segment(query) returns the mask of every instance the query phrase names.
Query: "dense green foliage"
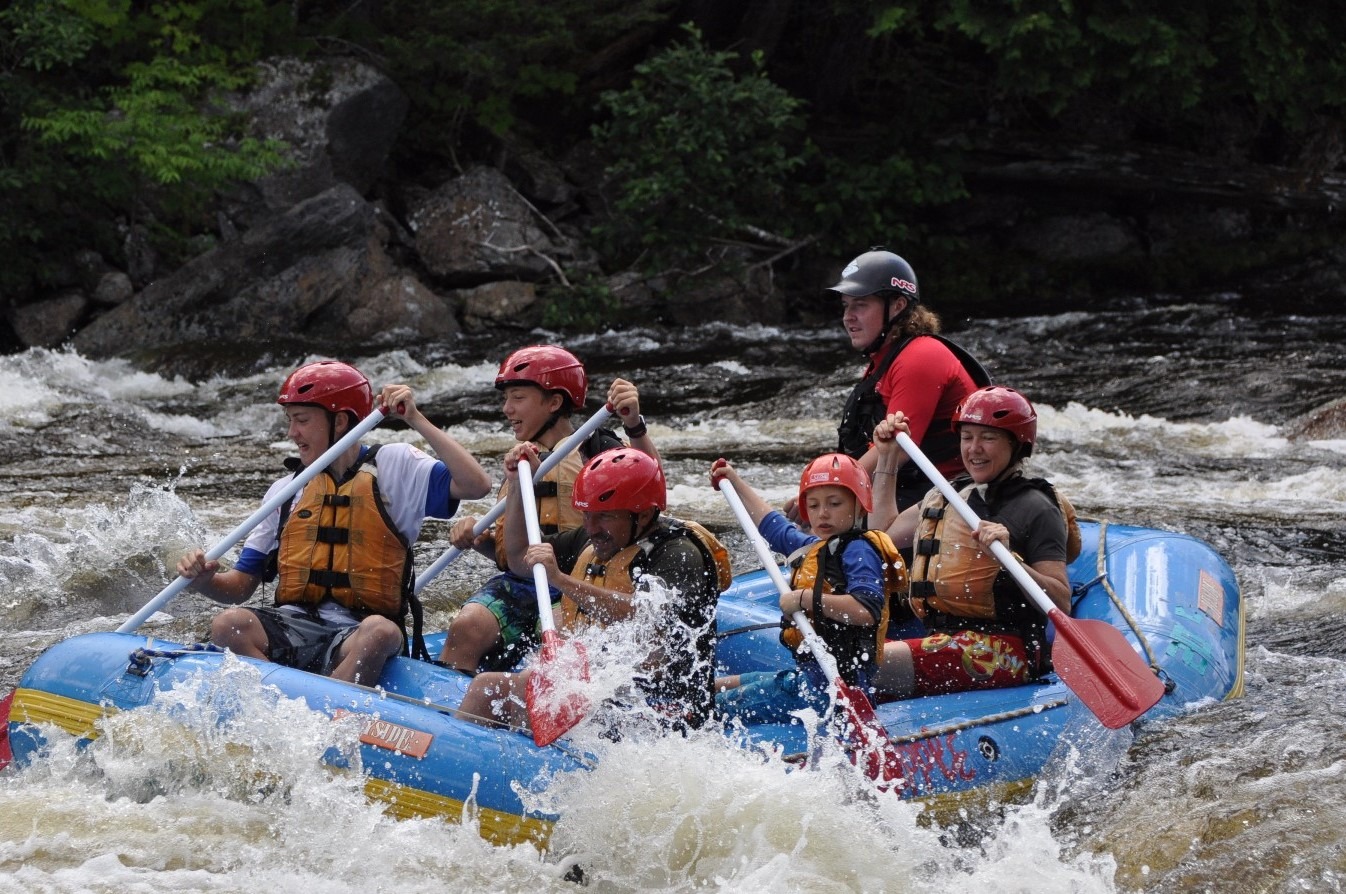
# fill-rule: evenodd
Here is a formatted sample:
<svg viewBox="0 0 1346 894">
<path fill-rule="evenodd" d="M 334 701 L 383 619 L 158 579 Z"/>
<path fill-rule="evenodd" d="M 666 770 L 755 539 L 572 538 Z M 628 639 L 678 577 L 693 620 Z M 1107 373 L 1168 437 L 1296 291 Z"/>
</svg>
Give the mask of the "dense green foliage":
<svg viewBox="0 0 1346 894">
<path fill-rule="evenodd" d="M 416 125 L 407 133 L 407 151 L 421 157 L 454 159 L 478 145 L 474 130 L 502 138 L 521 128 L 534 137 L 545 138 L 544 127 L 576 110 L 567 101 L 576 93 L 586 69 L 612 42 L 661 22 L 675 4 L 668 0 L 434 0 L 383 0 L 364 17 L 339 16 L 326 30 L 375 55 L 411 97 Z M 314 13 L 309 20 L 318 25 L 323 16 Z"/>
<path fill-rule="evenodd" d="M 585 142 L 605 179 L 599 200 L 569 211 L 597 236 L 602 272 L 699 270 L 710 264 L 768 263 L 806 247 L 832 258 L 876 242 L 940 244 L 938 212 L 968 197 L 960 156 L 1011 134 L 1028 139 L 1151 144 L 1238 160 L 1330 169 L 1340 161 L 1346 93 L 1346 18 L 1289 0 L 1200 0 L 1178 5 L 1152 0 L 909 0 L 822 0 L 811 4 L 676 3 L 671 0 L 295 0 L 16 0 L 0 11 L 0 253 L 0 291 L 11 298 L 69 282 L 69 257 L 90 247 L 123 267 L 127 231 L 138 226 L 149 231 L 167 264 L 186 240 L 211 231 L 211 202 L 220 190 L 284 163 L 280 148 L 252 138 L 220 98 L 247 87 L 258 61 L 274 55 L 350 55 L 383 69 L 412 99 L 395 159 L 399 179 L 432 185 L 476 162 L 497 163 L 521 147 L 536 146 L 556 157 Z M 594 278 L 570 314 L 582 318 L 612 299 Z M 704 12 L 689 28 L 678 11 Z"/>
<path fill-rule="evenodd" d="M 689 28 L 688 38 L 635 67 L 632 83 L 622 91 L 607 91 L 600 97 L 605 120 L 593 128 L 598 155 L 605 159 L 617 192 L 611 217 L 599 228 L 619 256 L 631 256 L 647 250 L 652 264 L 702 263 L 716 245 L 732 245 L 786 218 L 791 175 L 805 163 L 800 102 L 767 79 L 761 54 L 755 54 L 747 71 L 740 76 L 731 68 L 738 54 L 708 49 L 695 29 Z"/>
<path fill-rule="evenodd" d="M 245 136 L 242 122 L 210 103 L 217 91 L 237 90 L 247 84 L 250 63 L 272 47 L 254 35 L 284 33 L 285 16 L 264 0 L 202 0 L 172 4 L 130 2 L 126 0 L 19 0 L 0 13 L 0 218 L 0 251 L 13 260 L 0 273 L 0 288 L 10 291 L 60 279 L 64 260 L 78 249 L 95 247 L 115 262 L 121 261 L 126 231 L 137 224 L 155 233 L 160 248 L 170 250 L 195 228 L 195 218 L 207 210 L 215 189 L 230 182 L 254 178 L 283 163 L 282 147 Z"/>
<path fill-rule="evenodd" d="M 1111 129 L 1113 139 L 1140 136 L 1194 149 L 1206 149 L 1228 138 L 1232 118 L 1251 140 L 1282 134 L 1302 135 L 1346 109 L 1346 60 L 1339 51 L 1346 36 L 1346 19 L 1328 9 L 1285 0 L 1203 0 L 1179 5 L 1156 0 L 1016 0 L 994 4 L 968 0 L 931 0 L 904 4 L 878 3 L 870 35 L 901 46 L 942 44 L 956 60 L 976 62 L 979 77 L 971 84 L 990 113 L 1010 124 L 1027 122 L 1080 124 L 1091 117 Z M 939 63 L 951 73 L 960 63 Z"/>
</svg>

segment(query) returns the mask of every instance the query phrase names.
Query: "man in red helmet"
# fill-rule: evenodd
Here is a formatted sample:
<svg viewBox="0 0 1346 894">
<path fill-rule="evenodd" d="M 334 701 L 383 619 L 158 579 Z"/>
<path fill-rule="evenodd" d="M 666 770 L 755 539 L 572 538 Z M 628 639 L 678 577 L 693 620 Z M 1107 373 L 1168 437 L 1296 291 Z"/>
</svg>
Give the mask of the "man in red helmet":
<svg viewBox="0 0 1346 894">
<path fill-rule="evenodd" d="M 871 526 L 886 529 L 898 547 L 916 546 L 909 572 L 909 606 L 926 626 L 926 637 L 886 642 L 878 683 L 880 688 L 895 698 L 1017 685 L 1034 680 L 1050 668 L 1045 616 L 992 555 L 991 543 L 1002 542 L 1019 557 L 1023 567 L 1062 611 L 1070 612 L 1071 587 L 1066 566 L 1080 551 L 1072 512 L 1046 480 L 1026 477 L 1023 466 L 1036 441 L 1037 414 L 1029 401 L 1020 392 L 999 385 L 973 391 L 956 409 L 952 417 L 966 473 L 952 481 L 981 521 L 974 532 L 935 488 L 921 502 L 897 515 L 890 501 L 899 448 L 894 433 L 909 429 L 904 415 L 897 412 L 874 428 L 878 464 Z"/>
<path fill-rule="evenodd" d="M 713 698 L 715 608 L 720 590 L 729 578 L 727 555 L 710 534 L 697 526 L 661 516 L 666 504 L 666 484 L 658 462 L 632 447 L 608 449 L 587 461 L 575 479 L 572 503 L 583 515 L 582 527 L 544 538 L 543 544 L 527 544 L 522 503 L 515 486 L 507 493 L 506 534 L 510 568 L 522 578 L 536 563 L 544 566 L 553 595 L 559 595 L 558 630 L 566 635 L 634 620 L 638 593 L 659 581 L 670 598 L 659 609 L 659 619 L 647 633 L 651 645 L 647 657 L 635 671 L 634 686 L 674 727 L 700 728 L 711 713 Z M 528 726 L 524 697 L 531 668 L 517 673 L 487 672 L 477 675 L 464 696 L 457 716 L 482 723 L 501 722 L 520 727 Z M 516 481 L 520 456 L 536 467 L 537 453 L 531 443 L 514 446 L 505 459 L 506 477 Z"/>
<path fill-rule="evenodd" d="M 457 521 L 450 532 L 450 542 L 460 550 L 474 549 L 496 562 L 501 573 L 492 576 L 464 604 L 451 623 L 438 661 L 467 673 L 512 668 L 537 645 L 536 630 L 538 617 L 531 576 L 513 574 L 509 569 L 503 532 L 509 523 L 507 518 L 480 536 L 473 533 L 478 518 L 467 516 Z M 575 355 L 556 345 L 534 345 L 514 351 L 502 362 L 494 384 L 503 396 L 502 411 L 517 442 L 530 442 L 547 452 L 573 434 L 571 415 L 584 407 L 588 384 L 586 370 Z M 582 514 L 571 505 L 571 488 L 584 459 L 610 447 L 623 445 L 619 437 L 601 428 L 590 443 L 563 459 L 535 487 L 540 526 L 545 535 L 581 527 Z M 658 454 L 641 414 L 637 386 L 618 377 L 608 390 L 607 401 L 622 424 L 630 444 L 658 461 Z M 503 484 L 500 498 L 504 500 L 510 484 Z"/>
<path fill-rule="evenodd" d="M 185 553 L 176 569 L 201 593 L 232 606 L 213 618 L 210 641 L 244 656 L 263 659 L 365 685 L 376 684 L 386 660 L 405 648 L 404 618 L 413 597 L 412 550 L 425 517 L 451 518 L 462 499 L 477 499 L 489 493 L 492 480 L 461 444 L 423 416 L 407 384 L 389 384 L 381 390 L 377 403 L 386 412 L 393 411 L 426 441 L 438 459 L 409 444 L 353 445 L 249 535 L 234 567 L 224 571 L 199 548 Z M 285 380 L 278 398 L 288 422 L 288 436 L 298 448 L 299 460 L 286 462 L 296 472 L 314 462 L 373 409 L 374 396 L 367 378 L 353 366 L 335 361 L 320 361 L 300 367 Z M 275 606 L 243 607 L 262 581 L 276 579 Z M 273 483 L 267 498 L 288 484 L 288 475 Z"/>
</svg>

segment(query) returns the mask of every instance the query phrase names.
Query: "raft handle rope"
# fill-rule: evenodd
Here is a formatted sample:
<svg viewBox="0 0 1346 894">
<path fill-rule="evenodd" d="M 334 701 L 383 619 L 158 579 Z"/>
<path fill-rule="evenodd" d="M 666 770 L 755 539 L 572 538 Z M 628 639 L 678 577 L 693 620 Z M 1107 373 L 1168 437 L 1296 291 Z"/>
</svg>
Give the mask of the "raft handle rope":
<svg viewBox="0 0 1346 894">
<path fill-rule="evenodd" d="M 1097 566 L 1098 576 L 1080 589 L 1080 595 L 1095 583 L 1101 583 L 1112 604 L 1121 615 L 1143 650 L 1151 669 L 1163 683 L 1166 694 L 1170 694 L 1176 689 L 1176 683 L 1161 667 L 1147 638 L 1112 586 L 1106 569 L 1107 551 L 1107 521 L 1099 519 L 1099 526 L 1097 556 Z"/>
<path fill-rule="evenodd" d="M 152 667 L 154 658 L 177 658 L 186 655 L 207 652 L 220 653 L 225 650 L 211 642 L 193 644 L 172 650 L 154 649 L 148 646 L 134 650 L 130 655 L 127 673 L 142 677 L 147 676 Z"/>
<path fill-rule="evenodd" d="M 724 639 L 739 634 L 769 629 L 776 630 L 780 630 L 783 626 L 780 621 L 766 623 L 758 623 L 730 629 L 716 633 L 716 639 Z"/>
<path fill-rule="evenodd" d="M 1062 698 L 1047 702 L 968 720 L 930 728 L 922 728 L 919 733 L 900 736 L 890 736 L 889 741 L 893 745 L 911 744 L 924 740 L 935 738 L 1026 716 L 1034 715 L 1050 710 L 1066 707 L 1072 702 L 1068 699 Z M 782 755 L 782 760 L 788 763 L 803 764 L 808 760 L 808 754 L 803 752 Z"/>
</svg>

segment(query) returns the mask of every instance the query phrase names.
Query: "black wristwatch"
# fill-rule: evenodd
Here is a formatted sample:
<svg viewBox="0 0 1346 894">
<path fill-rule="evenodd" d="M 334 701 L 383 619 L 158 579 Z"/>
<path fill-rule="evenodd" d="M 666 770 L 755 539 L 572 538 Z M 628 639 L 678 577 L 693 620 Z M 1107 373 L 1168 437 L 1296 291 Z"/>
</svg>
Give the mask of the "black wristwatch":
<svg viewBox="0 0 1346 894">
<path fill-rule="evenodd" d="M 632 440 L 646 436 L 647 432 L 647 426 L 643 415 L 638 415 L 636 426 L 627 426 L 623 422 L 623 429 L 628 438 Z"/>
</svg>

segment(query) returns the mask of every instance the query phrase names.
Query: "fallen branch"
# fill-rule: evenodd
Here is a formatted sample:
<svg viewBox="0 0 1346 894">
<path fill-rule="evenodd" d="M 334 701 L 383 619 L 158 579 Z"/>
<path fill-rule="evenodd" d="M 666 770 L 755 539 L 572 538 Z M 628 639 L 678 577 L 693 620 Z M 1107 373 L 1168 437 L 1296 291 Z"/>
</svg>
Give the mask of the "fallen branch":
<svg viewBox="0 0 1346 894">
<path fill-rule="evenodd" d="M 553 269 L 562 285 L 569 289 L 573 287 L 558 262 L 549 256 L 530 245 L 524 245 L 512 247 L 499 247 L 487 241 L 476 243 L 481 246 L 502 254 L 530 253 L 543 260 Z"/>
</svg>

